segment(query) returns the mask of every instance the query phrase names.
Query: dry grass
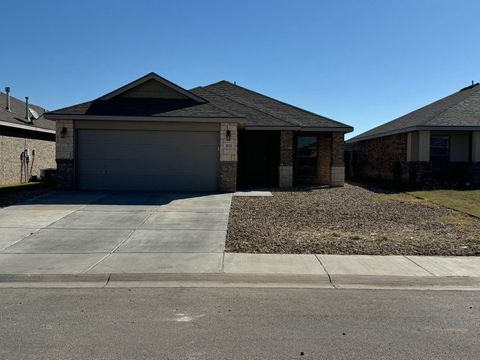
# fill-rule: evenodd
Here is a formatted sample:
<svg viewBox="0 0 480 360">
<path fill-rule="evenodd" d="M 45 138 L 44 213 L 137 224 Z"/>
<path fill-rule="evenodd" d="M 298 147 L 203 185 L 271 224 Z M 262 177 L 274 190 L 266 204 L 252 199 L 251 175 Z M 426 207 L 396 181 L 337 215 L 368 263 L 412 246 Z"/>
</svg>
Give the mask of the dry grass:
<svg viewBox="0 0 480 360">
<path fill-rule="evenodd" d="M 444 207 L 456 210 L 476 217 L 480 218 L 480 190 L 432 190 L 428 191 L 419 191 L 408 193 L 420 199 L 426 200 Z"/>
</svg>

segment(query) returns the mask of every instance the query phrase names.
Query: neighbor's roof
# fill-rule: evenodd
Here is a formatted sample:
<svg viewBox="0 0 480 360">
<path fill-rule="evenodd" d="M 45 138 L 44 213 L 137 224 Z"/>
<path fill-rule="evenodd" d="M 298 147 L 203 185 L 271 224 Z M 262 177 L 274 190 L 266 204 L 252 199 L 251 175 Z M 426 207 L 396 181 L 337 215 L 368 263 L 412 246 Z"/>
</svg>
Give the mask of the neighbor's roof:
<svg viewBox="0 0 480 360">
<path fill-rule="evenodd" d="M 46 114 L 52 118 L 71 116 L 76 118 L 84 116 L 116 116 L 173 118 L 234 119 L 248 127 L 263 128 L 287 128 L 298 129 L 302 128 L 321 129 L 330 129 L 348 132 L 353 130 L 350 126 L 307 111 L 233 84 L 226 81 L 222 81 L 203 87 L 198 87 L 188 91 L 174 84 L 154 73 L 151 73 L 115 91 L 95 100 L 57 110 Z M 188 98 L 174 99 L 167 99 L 117 96 L 121 89 L 131 90 L 133 86 L 138 86 L 152 79 L 181 92 Z"/>
<path fill-rule="evenodd" d="M 448 128 L 457 128 L 461 129 L 480 128 L 480 87 L 478 83 L 467 87 L 457 92 L 412 112 L 363 133 L 347 141 L 353 142 L 415 130 L 424 130 Z"/>
<path fill-rule="evenodd" d="M 31 123 L 25 119 L 25 102 L 22 101 L 10 95 L 10 111 L 6 111 L 6 94 L 0 91 L 0 123 L 5 126 L 19 127 L 26 129 L 30 128 L 33 130 L 43 129 L 50 130 L 55 130 L 55 122 L 50 120 L 45 119 L 43 115 L 45 111 L 42 107 L 29 103 L 29 108 L 38 113 L 39 117 Z"/>
</svg>

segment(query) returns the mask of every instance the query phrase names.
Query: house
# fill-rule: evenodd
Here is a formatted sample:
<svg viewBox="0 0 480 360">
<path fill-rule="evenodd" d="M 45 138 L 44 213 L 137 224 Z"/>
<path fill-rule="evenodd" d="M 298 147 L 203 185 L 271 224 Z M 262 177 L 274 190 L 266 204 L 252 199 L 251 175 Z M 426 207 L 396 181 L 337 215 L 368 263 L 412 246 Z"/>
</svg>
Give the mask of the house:
<svg viewBox="0 0 480 360">
<path fill-rule="evenodd" d="M 42 169 L 55 168 L 55 122 L 44 118 L 44 108 L 28 103 L 28 97 L 24 102 L 10 95 L 10 88 L 6 87 L 5 92 L 0 92 L 0 185 L 15 184 L 29 181 L 34 177 L 40 178 Z"/>
<path fill-rule="evenodd" d="M 298 108 L 223 80 L 207 86 L 186 90 L 154 73 L 151 73 L 97 99 L 47 113 L 46 118 L 57 121 L 57 180 L 60 188 L 89 190 L 94 189 L 180 191 L 234 191 L 239 187 L 278 186 L 287 187 L 300 184 L 344 185 L 344 134 L 353 130 L 350 126 Z"/>
<path fill-rule="evenodd" d="M 359 135 L 347 141 L 347 146 L 352 150 L 348 166 L 353 177 L 423 185 L 429 183 L 466 185 L 480 185 L 480 85 L 477 83 L 410 113 Z"/>
</svg>

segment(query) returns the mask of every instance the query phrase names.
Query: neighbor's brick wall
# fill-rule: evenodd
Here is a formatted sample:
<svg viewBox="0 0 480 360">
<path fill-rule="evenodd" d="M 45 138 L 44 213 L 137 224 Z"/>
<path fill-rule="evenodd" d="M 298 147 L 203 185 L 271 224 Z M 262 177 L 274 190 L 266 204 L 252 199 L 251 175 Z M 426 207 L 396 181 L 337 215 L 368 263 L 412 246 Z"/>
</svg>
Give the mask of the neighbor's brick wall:
<svg viewBox="0 0 480 360">
<path fill-rule="evenodd" d="M 53 135 L 47 134 L 39 134 L 28 131 L 8 129 L 8 132 L 0 132 L 0 185 L 15 184 L 20 183 L 21 179 L 21 170 L 22 166 L 20 158 L 21 154 L 25 149 L 29 149 L 30 159 L 30 163 L 28 164 L 29 176 L 35 176 L 40 177 L 40 169 L 55 168 L 55 144 Z M 35 150 L 35 157 L 32 156 L 32 150 Z"/>
<path fill-rule="evenodd" d="M 238 150 L 238 128 L 236 123 L 221 123 L 220 127 L 219 168 L 219 191 L 233 192 L 236 191 L 237 183 L 237 172 Z M 226 131 L 230 131 L 231 136 L 230 140 L 227 140 Z"/>
<path fill-rule="evenodd" d="M 75 143 L 74 122 L 71 120 L 58 120 L 56 123 L 56 153 L 57 171 L 56 173 L 57 187 L 66 190 L 70 190 L 75 188 Z M 68 131 L 63 135 L 61 134 L 64 127 Z"/>
<path fill-rule="evenodd" d="M 407 162 L 407 133 L 402 133 L 358 142 L 354 144 L 353 148 L 355 155 L 355 160 L 353 164 L 353 176 L 359 178 L 366 178 L 370 179 L 405 182 L 409 180 L 409 166 Z"/>
</svg>

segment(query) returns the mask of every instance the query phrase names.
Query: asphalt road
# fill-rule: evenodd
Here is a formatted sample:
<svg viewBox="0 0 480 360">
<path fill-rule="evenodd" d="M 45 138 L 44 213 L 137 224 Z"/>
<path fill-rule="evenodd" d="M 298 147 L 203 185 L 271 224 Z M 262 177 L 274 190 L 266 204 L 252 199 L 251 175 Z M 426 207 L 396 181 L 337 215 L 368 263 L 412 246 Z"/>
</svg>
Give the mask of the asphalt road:
<svg viewBox="0 0 480 360">
<path fill-rule="evenodd" d="M 132 289 L 0 289 L 0 359 L 186 359 L 478 359 L 480 351 L 480 292 L 412 291 L 304 289 L 279 289 L 136 288 Z"/>
</svg>

